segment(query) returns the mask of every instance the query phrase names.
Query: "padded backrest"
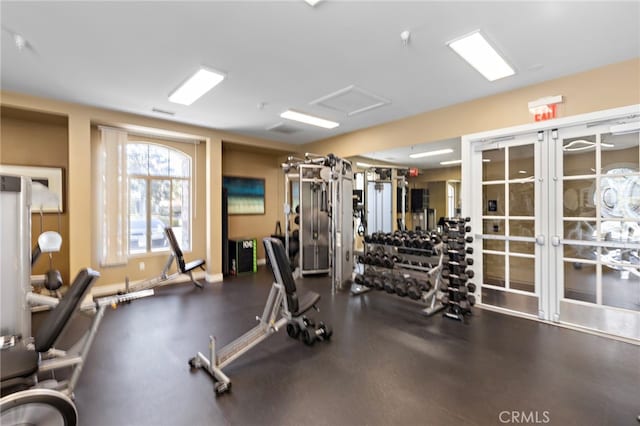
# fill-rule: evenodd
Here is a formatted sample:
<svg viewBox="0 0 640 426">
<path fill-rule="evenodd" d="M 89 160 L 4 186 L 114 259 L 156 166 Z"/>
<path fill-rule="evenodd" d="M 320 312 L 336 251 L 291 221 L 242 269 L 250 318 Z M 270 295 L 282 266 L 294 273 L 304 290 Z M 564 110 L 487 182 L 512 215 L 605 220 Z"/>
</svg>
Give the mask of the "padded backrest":
<svg viewBox="0 0 640 426">
<path fill-rule="evenodd" d="M 185 263 L 183 253 L 180 248 L 174 233 L 171 227 L 165 227 L 165 233 L 170 244 L 173 252 L 176 258 L 180 271 L 184 273 L 185 267 Z"/>
<path fill-rule="evenodd" d="M 69 321 L 72 315 L 80 305 L 88 290 L 96 279 L 100 276 L 98 272 L 87 268 L 80 271 L 74 280 L 69 290 L 60 301 L 56 307 L 50 312 L 35 338 L 35 348 L 37 352 L 45 352 L 49 350 L 58 338 Z"/>
<path fill-rule="evenodd" d="M 263 241 L 272 269 L 275 281 L 284 286 L 287 297 L 287 305 L 290 312 L 297 312 L 298 308 L 298 300 L 296 292 L 297 291 L 295 282 L 284 246 L 279 239 L 271 237 L 266 237 Z"/>
</svg>

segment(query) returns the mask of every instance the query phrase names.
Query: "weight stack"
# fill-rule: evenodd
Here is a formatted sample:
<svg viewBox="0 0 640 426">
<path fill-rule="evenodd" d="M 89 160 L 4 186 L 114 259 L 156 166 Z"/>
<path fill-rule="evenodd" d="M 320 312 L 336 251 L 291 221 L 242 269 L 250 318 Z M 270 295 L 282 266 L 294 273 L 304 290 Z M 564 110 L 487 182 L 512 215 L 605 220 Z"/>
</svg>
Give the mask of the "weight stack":
<svg viewBox="0 0 640 426">
<path fill-rule="evenodd" d="M 235 274 L 248 273 L 255 273 L 257 270 L 257 239 L 234 239 L 229 241 L 229 268 L 232 275 L 234 271 L 235 266 Z"/>
</svg>

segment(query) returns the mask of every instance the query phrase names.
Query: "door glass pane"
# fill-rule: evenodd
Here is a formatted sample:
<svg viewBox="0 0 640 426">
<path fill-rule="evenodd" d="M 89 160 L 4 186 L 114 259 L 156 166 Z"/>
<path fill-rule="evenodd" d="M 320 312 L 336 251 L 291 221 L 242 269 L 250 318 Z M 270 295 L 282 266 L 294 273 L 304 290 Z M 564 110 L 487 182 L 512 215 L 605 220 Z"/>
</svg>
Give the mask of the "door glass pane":
<svg viewBox="0 0 640 426">
<path fill-rule="evenodd" d="M 509 288 L 531 292 L 535 292 L 535 259 L 510 256 L 509 259 L 509 267 L 510 271 L 509 280 Z"/>
<path fill-rule="evenodd" d="M 570 240 L 574 240 L 589 241 L 597 239 L 596 228 L 596 221 L 564 221 L 564 238 Z"/>
<path fill-rule="evenodd" d="M 483 250 L 490 250 L 504 252 L 505 250 L 505 241 L 501 240 L 483 239 Z"/>
<path fill-rule="evenodd" d="M 566 258 L 593 260 L 597 259 L 598 248 L 594 246 L 589 246 L 565 243 L 563 246 L 563 256 Z"/>
<path fill-rule="evenodd" d="M 640 225 L 636 222 L 629 222 L 610 220 L 600 222 L 599 235 L 601 241 L 611 241 L 615 242 L 636 244 L 640 243 Z"/>
<path fill-rule="evenodd" d="M 510 216 L 535 216 L 535 187 L 534 182 L 526 182 L 524 183 L 510 183 L 509 186 L 510 195 L 509 212 Z"/>
<path fill-rule="evenodd" d="M 563 140 L 563 164 L 564 176 L 591 175 L 595 174 L 596 144 L 596 135 L 590 135 L 588 136 L 577 137 Z"/>
<path fill-rule="evenodd" d="M 509 220 L 509 232 L 510 236 L 529 237 L 535 237 L 535 222 L 532 220 Z"/>
<path fill-rule="evenodd" d="M 483 215 L 488 216 L 504 216 L 505 212 L 505 184 L 494 184 L 492 185 L 483 185 Z"/>
<path fill-rule="evenodd" d="M 483 254 L 483 266 L 484 284 L 497 286 L 501 287 L 505 287 L 505 256 L 501 255 L 487 254 Z"/>
<path fill-rule="evenodd" d="M 580 179 L 576 180 L 565 180 L 563 183 L 563 217 L 591 217 L 595 218 L 596 214 L 596 210 L 594 202 L 595 186 L 595 179 Z"/>
<path fill-rule="evenodd" d="M 531 255 L 535 254 L 535 243 L 531 242 L 509 241 L 509 251 L 511 252 L 525 254 L 531 254 Z"/>
<path fill-rule="evenodd" d="M 502 219 L 483 219 L 483 234 L 494 235 L 505 235 L 505 221 Z"/>
<path fill-rule="evenodd" d="M 612 169 L 624 167 L 638 172 L 639 150 L 639 141 L 640 133 L 633 133 L 622 135 L 613 135 L 608 133 L 601 135 L 601 173 L 605 173 Z"/>
<path fill-rule="evenodd" d="M 482 152 L 483 158 L 483 181 L 505 180 L 505 150 L 503 147 L 498 149 L 487 150 Z"/>
<path fill-rule="evenodd" d="M 640 272 L 637 267 L 628 267 L 630 266 L 620 267 L 603 265 L 602 270 L 602 289 L 603 305 L 633 310 L 640 311 Z"/>
<path fill-rule="evenodd" d="M 564 262 L 564 297 L 568 299 L 578 300 L 592 303 L 596 303 L 596 289 L 597 269 L 596 265 L 570 262 Z"/>
<path fill-rule="evenodd" d="M 622 218 L 627 216 L 627 211 L 636 207 L 638 203 L 638 195 L 640 195 L 639 187 L 635 184 L 636 178 L 634 177 L 618 176 L 610 173 L 601 177 L 600 182 L 600 192 L 599 201 L 601 209 L 601 216 L 605 218 Z M 629 169 L 616 169 L 616 171 L 626 171 Z"/>
<path fill-rule="evenodd" d="M 534 144 L 528 144 L 509 148 L 509 154 L 508 175 L 509 179 L 519 179 L 526 178 L 530 176 L 535 176 L 534 161 Z"/>
<path fill-rule="evenodd" d="M 147 194 L 146 181 L 142 179 L 129 178 L 129 253 L 145 253 L 147 249 L 147 217 L 146 208 L 147 204 L 146 199 Z"/>
</svg>

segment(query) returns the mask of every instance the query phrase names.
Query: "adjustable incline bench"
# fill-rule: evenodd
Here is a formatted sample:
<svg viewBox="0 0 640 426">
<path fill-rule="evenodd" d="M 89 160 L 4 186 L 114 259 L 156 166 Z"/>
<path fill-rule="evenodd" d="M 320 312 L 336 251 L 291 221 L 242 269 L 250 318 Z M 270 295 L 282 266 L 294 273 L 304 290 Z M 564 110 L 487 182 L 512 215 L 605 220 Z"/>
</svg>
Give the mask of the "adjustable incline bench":
<svg viewBox="0 0 640 426">
<path fill-rule="evenodd" d="M 281 241 L 276 238 L 265 238 L 263 241 L 270 263 L 275 281 L 272 285 L 262 316 L 256 318 L 259 322 L 254 328 L 225 346 L 220 351 L 216 351 L 216 342 L 215 337 L 210 336 L 210 359 L 200 352 L 188 362 L 192 369 L 202 368 L 210 374 L 216 382 L 215 391 L 218 395 L 231 389 L 231 380 L 223 373 L 222 369 L 268 337 L 275 333 L 286 324 L 288 336 L 295 338 L 301 336 L 306 345 L 313 345 L 316 340 L 329 340 L 332 334 L 330 327 L 320 322 L 317 328 L 313 322 L 303 315 L 312 308 L 317 309 L 316 305 L 320 299 L 320 295 L 314 292 L 309 291 L 299 301 L 297 293 L 295 281 L 292 274 L 287 254 Z"/>
<path fill-rule="evenodd" d="M 29 424 L 33 416 L 46 418 L 54 424 L 63 424 L 71 426 L 77 424 L 77 411 L 72 401 L 73 393 L 92 343 L 104 314 L 106 307 L 153 294 L 153 290 L 101 298 L 88 305 L 81 304 L 95 280 L 99 277 L 99 273 L 90 269 L 84 269 L 79 272 L 69 290 L 59 302 L 49 313 L 33 342 L 23 342 L 18 346 L 0 351 L 0 414 L 0 425 L 16 425 Z M 69 323 L 73 313 L 80 309 L 94 312 L 93 320 L 85 335 L 66 351 L 55 349 L 53 346 Z M 69 380 L 61 381 L 51 380 L 39 381 L 39 374 L 56 371 L 63 368 L 73 368 Z"/>
<path fill-rule="evenodd" d="M 194 279 L 193 274 L 193 270 L 197 268 L 205 269 L 204 265 L 206 263 L 204 259 L 199 259 L 186 263 L 184 259 L 183 253 L 179 245 L 172 228 L 167 226 L 164 230 L 171 248 L 171 252 L 160 275 L 156 277 L 134 284 L 130 286 L 127 278 L 126 283 L 126 291 L 152 288 L 165 281 L 172 279 L 181 274 L 188 275 L 192 283 L 199 288 L 203 288 L 203 285 Z M 175 259 L 178 271 L 176 273 L 169 275 L 168 272 Z"/>
</svg>

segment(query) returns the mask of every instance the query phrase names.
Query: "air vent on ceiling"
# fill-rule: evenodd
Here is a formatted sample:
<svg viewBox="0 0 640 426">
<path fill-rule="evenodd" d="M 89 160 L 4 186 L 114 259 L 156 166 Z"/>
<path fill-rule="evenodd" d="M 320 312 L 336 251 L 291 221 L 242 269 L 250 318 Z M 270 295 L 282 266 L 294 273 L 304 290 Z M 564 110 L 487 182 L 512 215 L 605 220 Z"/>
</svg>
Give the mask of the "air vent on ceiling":
<svg viewBox="0 0 640 426">
<path fill-rule="evenodd" d="M 285 134 L 291 134 L 302 131 L 302 129 L 296 127 L 291 125 L 280 122 L 266 129 L 273 132 L 275 132 Z"/>
<path fill-rule="evenodd" d="M 391 101 L 353 85 L 344 88 L 315 100 L 311 102 L 311 105 L 317 105 L 342 112 L 350 116 L 374 109 L 391 103 Z"/>
<path fill-rule="evenodd" d="M 157 108 L 153 107 L 152 110 L 154 112 L 169 115 L 173 116 L 174 114 L 175 116 L 175 112 L 170 111 Z"/>
</svg>

